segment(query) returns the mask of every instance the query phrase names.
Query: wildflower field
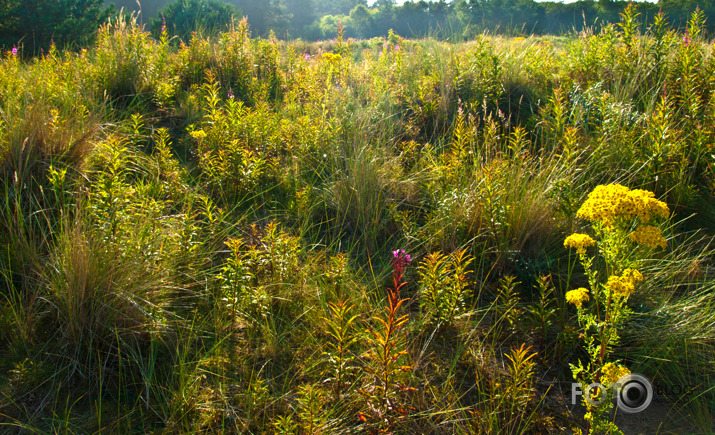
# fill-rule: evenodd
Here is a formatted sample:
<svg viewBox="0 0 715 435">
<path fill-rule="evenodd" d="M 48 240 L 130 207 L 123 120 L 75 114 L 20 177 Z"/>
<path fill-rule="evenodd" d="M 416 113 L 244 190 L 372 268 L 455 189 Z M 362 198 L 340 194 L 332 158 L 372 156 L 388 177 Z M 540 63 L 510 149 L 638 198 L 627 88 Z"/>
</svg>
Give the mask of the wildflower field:
<svg viewBox="0 0 715 435">
<path fill-rule="evenodd" d="M 50 51 L 32 59 L 20 50 L 3 52 L 0 67 L 0 433 L 234 433 L 327 434 L 338 433 L 712 433 L 715 429 L 715 264 L 715 45 L 705 37 L 703 14 L 695 11 L 683 32 L 670 31 L 662 14 L 646 29 L 630 7 L 617 23 L 562 37 L 511 38 L 482 34 L 464 41 L 409 40 L 391 32 L 387 38 L 356 40 L 343 37 L 313 43 L 252 37 L 246 21 L 236 21 L 228 33 L 182 42 L 165 31 L 156 39 L 131 20 L 109 21 L 92 47 L 75 51 Z M 643 414 L 624 414 L 610 398 L 594 404 L 580 394 L 574 404 L 572 383 L 606 385 L 637 372 L 653 383 L 656 401 Z"/>
</svg>

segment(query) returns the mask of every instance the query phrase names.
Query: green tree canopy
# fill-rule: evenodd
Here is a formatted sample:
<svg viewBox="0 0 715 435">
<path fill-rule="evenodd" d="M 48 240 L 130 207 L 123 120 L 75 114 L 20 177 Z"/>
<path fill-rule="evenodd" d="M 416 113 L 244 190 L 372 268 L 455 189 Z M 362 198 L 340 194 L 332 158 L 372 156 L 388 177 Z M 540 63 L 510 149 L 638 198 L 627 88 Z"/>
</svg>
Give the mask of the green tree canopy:
<svg viewBox="0 0 715 435">
<path fill-rule="evenodd" d="M 16 45 L 22 45 L 26 52 L 36 53 L 42 48 L 47 50 L 53 41 L 58 47 L 64 47 L 68 45 L 82 45 L 92 40 L 96 34 L 99 27 L 112 13 L 113 8 L 104 4 L 103 0 L 4 0 L 5 5 L 0 8 L 0 46 L 7 48 Z"/>
<path fill-rule="evenodd" d="M 372 15 L 369 10 L 366 6 L 361 4 L 357 6 L 350 11 L 350 18 L 353 24 L 358 32 L 359 36 L 363 36 L 367 35 L 372 25 Z"/>
<path fill-rule="evenodd" d="M 319 18 L 325 15 L 348 15 L 355 6 L 362 5 L 367 6 L 367 0 L 314 0 L 315 10 Z"/>
<path fill-rule="evenodd" d="M 232 5 L 220 0 L 176 0 L 159 10 L 159 17 L 151 20 L 152 32 L 156 35 L 160 34 L 162 26 L 166 25 L 167 31 L 171 34 L 179 36 L 182 40 L 187 40 L 193 31 L 197 31 L 205 36 L 228 30 L 233 16 L 239 16 L 240 12 Z"/>
<path fill-rule="evenodd" d="M 287 22 L 285 7 L 279 0 L 231 0 L 231 2 L 241 9 L 242 13 L 246 16 L 251 27 L 252 33 L 258 36 L 267 36 L 271 29 L 276 32 L 279 36 L 284 36 L 286 30 Z"/>
<path fill-rule="evenodd" d="M 285 2 L 287 15 L 290 17 L 290 22 L 291 34 L 295 36 L 299 36 L 303 29 L 313 23 L 315 19 L 314 7 L 313 0 L 284 0 Z"/>
</svg>

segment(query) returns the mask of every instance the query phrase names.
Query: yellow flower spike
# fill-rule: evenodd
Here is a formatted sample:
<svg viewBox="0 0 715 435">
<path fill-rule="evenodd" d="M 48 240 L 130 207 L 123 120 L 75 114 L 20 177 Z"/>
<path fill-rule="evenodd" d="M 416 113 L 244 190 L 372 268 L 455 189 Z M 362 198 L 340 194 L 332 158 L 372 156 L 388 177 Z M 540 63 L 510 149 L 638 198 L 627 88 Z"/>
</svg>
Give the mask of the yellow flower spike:
<svg viewBox="0 0 715 435">
<path fill-rule="evenodd" d="M 594 239 L 589 236 L 585 234 L 574 233 L 566 238 L 564 242 L 564 246 L 570 248 L 575 248 L 580 255 L 586 252 L 586 248 L 590 247 L 595 246 L 596 243 Z"/>
<path fill-rule="evenodd" d="M 626 297 L 630 296 L 633 292 L 635 288 L 631 282 L 624 280 L 619 276 L 614 276 L 610 276 L 605 286 L 610 291 L 613 296 L 618 297 Z"/>
<path fill-rule="evenodd" d="M 323 53 L 322 58 L 329 62 L 338 62 L 342 60 L 342 55 L 329 52 L 325 52 L 327 53 Z"/>
<path fill-rule="evenodd" d="M 616 211 L 622 199 L 624 199 L 629 191 L 627 187 L 617 184 L 611 184 L 609 185 L 599 185 L 588 195 L 587 199 L 580 208 L 577 213 L 578 217 L 585 218 L 593 222 L 599 222 L 606 226 L 612 225 L 617 215 Z"/>
<path fill-rule="evenodd" d="M 200 129 L 201 130 L 196 130 L 189 133 L 190 136 L 194 139 L 199 142 L 206 138 L 207 135 L 205 131 Z"/>
<path fill-rule="evenodd" d="M 598 185 L 588 196 L 586 200 L 577 212 L 577 216 L 596 222 L 608 227 L 613 225 L 616 220 L 620 218 L 630 219 L 639 218 L 643 221 L 648 221 L 657 216 L 667 218 L 670 212 L 666 204 L 654 198 L 654 193 L 649 191 L 639 189 L 633 190 L 619 184 Z"/>
<path fill-rule="evenodd" d="M 667 206 L 664 202 L 654 199 L 654 193 L 646 190 L 637 189 L 632 191 L 627 195 L 627 199 L 633 204 L 632 206 L 635 210 L 634 217 L 639 217 L 644 221 L 648 221 L 654 216 L 659 216 L 666 219 L 669 215 L 669 210 Z"/>
<path fill-rule="evenodd" d="M 565 296 L 568 303 L 574 304 L 577 308 L 581 308 L 583 303 L 589 300 L 589 296 L 588 289 L 584 288 L 579 288 L 574 290 L 568 291 Z"/>
<path fill-rule="evenodd" d="M 602 367 L 601 372 L 600 383 L 603 385 L 608 385 L 616 382 L 622 377 L 626 375 L 631 373 L 628 368 L 619 364 L 611 363 L 609 362 Z"/>
<path fill-rule="evenodd" d="M 636 283 L 643 280 L 643 276 L 638 270 L 632 269 L 625 269 L 621 276 L 614 275 L 609 278 L 605 286 L 615 297 L 628 297 L 634 292 Z"/>
<path fill-rule="evenodd" d="M 665 250 L 667 243 L 660 229 L 656 227 L 648 225 L 640 225 L 634 232 L 629 235 L 629 239 L 635 243 L 653 248 L 660 247 Z"/>
<path fill-rule="evenodd" d="M 635 283 L 643 281 L 643 276 L 638 270 L 629 268 L 624 270 L 622 275 L 622 279 L 627 280 L 633 284 L 634 285 L 636 284 Z"/>
</svg>

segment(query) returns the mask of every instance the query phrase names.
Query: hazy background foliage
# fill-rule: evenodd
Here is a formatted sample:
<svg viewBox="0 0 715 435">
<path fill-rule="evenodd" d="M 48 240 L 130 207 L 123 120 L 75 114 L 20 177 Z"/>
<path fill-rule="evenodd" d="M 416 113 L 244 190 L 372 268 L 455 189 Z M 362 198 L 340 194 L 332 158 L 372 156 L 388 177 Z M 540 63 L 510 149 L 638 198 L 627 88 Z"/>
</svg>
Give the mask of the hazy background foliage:
<svg viewBox="0 0 715 435">
<path fill-rule="evenodd" d="M 175 0 L 146 0 L 140 3 L 132 0 L 63 0 L 59 1 L 37 0 L 7 0 L 0 9 L 0 47 L 24 46 L 28 54 L 37 53 L 40 48 L 47 50 L 51 41 L 62 47 L 69 43 L 78 48 L 91 41 L 100 25 L 111 15 L 123 10 L 125 14 L 137 13 L 139 22 L 150 25 L 155 34 L 164 15 L 171 34 L 187 39 L 192 31 L 199 31 L 206 35 L 227 29 L 231 15 L 238 19 L 246 15 L 255 35 L 266 36 L 272 31 L 280 38 L 300 38 L 308 40 L 328 39 L 336 37 L 338 21 L 343 24 L 346 36 L 364 38 L 386 36 L 389 29 L 410 37 L 428 36 L 461 40 L 486 30 L 494 33 L 512 35 L 547 34 L 565 34 L 573 30 L 579 31 L 599 23 L 615 23 L 629 2 L 623 1 L 538 2 L 531 0 L 498 0 L 408 1 L 398 5 L 391 1 L 378 1 L 370 4 L 365 0 Z M 642 25 L 650 24 L 659 10 L 665 12 L 669 22 L 675 28 L 683 28 L 691 13 L 697 6 L 704 12 L 708 30 L 715 21 L 715 4 L 710 0 L 662 0 L 657 3 L 636 2 Z"/>
</svg>

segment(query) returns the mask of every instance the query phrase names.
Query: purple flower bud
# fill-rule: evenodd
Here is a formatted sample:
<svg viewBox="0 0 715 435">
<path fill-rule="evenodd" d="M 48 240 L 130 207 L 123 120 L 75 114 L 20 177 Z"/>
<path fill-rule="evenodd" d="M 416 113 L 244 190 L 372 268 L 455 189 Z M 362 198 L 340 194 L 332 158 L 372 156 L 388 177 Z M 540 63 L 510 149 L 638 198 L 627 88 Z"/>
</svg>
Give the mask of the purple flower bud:
<svg viewBox="0 0 715 435">
<path fill-rule="evenodd" d="M 309 60 L 311 57 L 311 55 L 307 53 L 304 54 L 304 59 L 307 60 Z"/>
<path fill-rule="evenodd" d="M 394 258 L 398 258 L 399 256 L 399 250 L 395 250 L 394 252 L 393 250 L 393 256 Z"/>
<path fill-rule="evenodd" d="M 405 257 L 406 262 L 409 263 L 411 262 L 411 255 L 409 254 L 408 253 Z"/>
<path fill-rule="evenodd" d="M 228 93 L 227 95 L 229 99 L 234 99 L 234 95 L 232 91 L 232 88 L 229 88 Z"/>
<path fill-rule="evenodd" d="M 11 52 L 13 56 L 17 56 L 18 51 L 16 47 L 13 47 L 11 51 Z"/>
</svg>

